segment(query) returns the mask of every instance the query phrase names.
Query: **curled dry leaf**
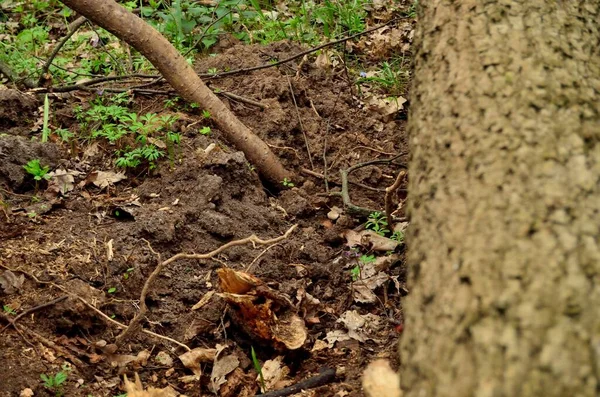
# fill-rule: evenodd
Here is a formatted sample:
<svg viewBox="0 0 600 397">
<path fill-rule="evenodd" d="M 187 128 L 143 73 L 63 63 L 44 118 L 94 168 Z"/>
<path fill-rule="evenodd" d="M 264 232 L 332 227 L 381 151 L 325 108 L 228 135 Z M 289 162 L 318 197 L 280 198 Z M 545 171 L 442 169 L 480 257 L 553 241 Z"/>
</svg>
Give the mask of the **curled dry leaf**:
<svg viewBox="0 0 600 397">
<path fill-rule="evenodd" d="M 351 247 L 359 245 L 373 251 L 379 251 L 383 252 L 392 251 L 400 244 L 395 240 L 384 237 L 371 230 L 364 230 L 360 232 L 357 232 L 353 230 L 346 230 L 343 236 L 346 238 L 348 247 Z"/>
<path fill-rule="evenodd" d="M 0 285 L 6 294 L 12 294 L 18 291 L 21 287 L 24 282 L 24 275 L 20 275 L 18 276 L 9 270 L 5 270 L 4 272 L 0 274 Z"/>
<path fill-rule="evenodd" d="M 398 373 L 394 372 L 387 360 L 379 359 L 368 365 L 363 374 L 362 382 L 364 391 L 367 397 L 402 397 L 402 392 L 400 386 L 400 378 Z"/>
<path fill-rule="evenodd" d="M 100 171 L 96 171 L 89 174 L 85 181 L 85 185 L 91 183 L 100 188 L 103 189 L 116 183 L 127 178 L 124 173 L 120 173 Z"/>
<path fill-rule="evenodd" d="M 295 309 L 287 296 L 265 285 L 260 279 L 243 272 L 239 272 L 226 268 L 217 270 L 223 292 L 219 295 L 225 299 L 232 307 L 231 314 L 232 320 L 250 336 L 261 343 L 273 345 L 277 349 L 286 349 L 293 350 L 302 346 L 307 338 L 307 331 L 303 320 L 295 314 Z"/>
<path fill-rule="evenodd" d="M 200 363 L 212 363 L 215 359 L 217 353 L 217 349 L 196 348 L 183 354 L 178 357 L 185 367 L 191 370 L 198 377 L 202 375 L 202 372 L 200 367 Z"/>
<path fill-rule="evenodd" d="M 152 387 L 149 387 L 145 390 L 137 373 L 135 375 L 135 382 L 130 382 L 125 374 L 124 378 L 124 382 L 128 397 L 177 397 L 178 393 L 173 389 L 169 386 L 165 388 L 160 389 Z"/>
<path fill-rule="evenodd" d="M 239 360 L 236 355 L 230 354 L 219 358 L 215 360 L 211 374 L 211 383 L 212 391 L 217 395 L 221 386 L 227 382 L 227 375 L 234 371 L 240 364 Z"/>
</svg>

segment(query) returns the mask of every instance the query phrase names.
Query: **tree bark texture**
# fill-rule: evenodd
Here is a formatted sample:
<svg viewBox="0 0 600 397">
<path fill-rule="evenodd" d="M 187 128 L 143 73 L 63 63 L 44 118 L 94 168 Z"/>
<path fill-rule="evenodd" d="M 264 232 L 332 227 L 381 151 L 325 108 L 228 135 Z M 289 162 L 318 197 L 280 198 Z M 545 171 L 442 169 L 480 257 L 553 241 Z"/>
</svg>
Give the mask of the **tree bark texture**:
<svg viewBox="0 0 600 397">
<path fill-rule="evenodd" d="M 127 10 L 113 0 L 60 0 L 66 5 L 129 44 L 141 53 L 160 71 L 163 76 L 184 99 L 190 102 L 195 102 L 211 113 L 213 119 L 228 140 L 246 155 L 250 163 L 256 166 L 261 175 L 277 185 L 286 178 L 291 178 L 291 173 L 286 170 L 264 141 L 263 141 L 241 122 L 203 82 L 183 57 L 169 42 L 164 36 L 140 18 Z"/>
<path fill-rule="evenodd" d="M 405 302 L 405 329 L 401 342 L 401 376 L 405 396 L 481 396 L 488 397 L 545 396 L 597 396 L 600 390 L 600 1 L 568 0 L 422 0 L 417 37 L 409 128 L 411 149 L 409 199 L 411 230 L 408 237 L 410 293 Z"/>
</svg>

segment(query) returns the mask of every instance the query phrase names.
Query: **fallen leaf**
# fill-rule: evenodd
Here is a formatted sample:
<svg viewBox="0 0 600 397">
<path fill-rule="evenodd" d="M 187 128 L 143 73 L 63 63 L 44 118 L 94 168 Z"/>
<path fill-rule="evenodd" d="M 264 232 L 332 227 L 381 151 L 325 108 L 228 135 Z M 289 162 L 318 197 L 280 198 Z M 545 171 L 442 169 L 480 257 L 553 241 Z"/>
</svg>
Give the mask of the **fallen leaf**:
<svg viewBox="0 0 600 397">
<path fill-rule="evenodd" d="M 360 232 L 357 232 L 353 230 L 348 230 L 343 234 L 347 241 L 347 247 L 353 247 L 359 245 L 364 247 L 370 250 L 383 252 L 392 251 L 399 245 L 398 241 L 387 238 L 378 234 L 371 230 L 364 230 Z"/>
<path fill-rule="evenodd" d="M 99 188 L 103 189 L 116 183 L 127 178 L 124 173 L 120 173 L 100 171 L 91 172 L 86 179 L 85 184 L 92 183 Z"/>
<path fill-rule="evenodd" d="M 402 397 L 402 392 L 400 386 L 400 375 L 393 371 L 388 361 L 382 359 L 378 359 L 368 365 L 363 374 L 362 383 L 364 392 L 367 397 Z"/>
<path fill-rule="evenodd" d="M 275 389 L 274 385 L 278 385 L 277 389 L 286 386 L 281 384 L 284 379 L 289 374 L 290 370 L 287 366 L 283 365 L 282 366 L 283 356 L 279 356 L 274 359 L 268 360 L 264 362 L 261 370 L 263 377 L 265 385 L 266 390 L 263 390 L 263 393 L 269 390 Z M 256 379 L 258 383 L 260 380 L 260 375 Z"/>
<path fill-rule="evenodd" d="M 6 294 L 11 294 L 15 293 L 20 289 L 24 282 L 24 275 L 16 276 L 13 272 L 9 270 L 5 270 L 0 276 L 0 285 Z"/>
<path fill-rule="evenodd" d="M 215 293 L 215 291 L 213 290 L 208 292 L 191 308 L 191 310 L 197 310 L 205 305 L 209 302 L 212 297 Z"/>
<path fill-rule="evenodd" d="M 178 357 L 185 367 L 191 370 L 197 376 L 201 376 L 202 372 L 200 367 L 200 363 L 212 363 L 214 360 L 217 353 L 217 349 L 196 348 L 192 350 L 183 354 Z"/>
<path fill-rule="evenodd" d="M 153 387 L 149 387 L 145 390 L 137 373 L 135 375 L 135 382 L 130 382 L 125 374 L 124 377 L 124 382 L 126 391 L 128 397 L 176 397 L 178 394 L 174 389 L 169 386 L 162 389 L 158 389 Z"/>
<path fill-rule="evenodd" d="M 70 170 L 58 169 L 47 174 L 49 181 L 47 192 L 51 194 L 57 195 L 59 194 L 64 195 L 74 189 L 75 185 L 74 186 L 75 177 L 83 173 L 75 170 Z"/>
<path fill-rule="evenodd" d="M 240 364 L 239 360 L 236 355 L 227 355 L 215 361 L 213 367 L 211 375 L 211 384 L 212 390 L 216 395 L 219 390 L 221 385 L 227 382 L 226 376 L 237 368 Z"/>
<path fill-rule="evenodd" d="M 160 351 L 155 357 L 154 359 L 157 363 L 170 367 L 173 365 L 173 360 L 171 356 L 168 352 L 164 351 Z"/>
<path fill-rule="evenodd" d="M 30 397 L 34 396 L 34 394 L 33 390 L 29 388 L 25 388 L 20 392 L 19 397 Z"/>
<path fill-rule="evenodd" d="M 377 301 L 377 296 L 372 292 L 377 288 L 382 285 L 390 279 L 388 275 L 382 272 L 380 272 L 375 275 L 371 277 L 365 278 L 352 283 L 353 292 L 353 296 L 355 301 L 361 303 L 373 303 Z"/>
</svg>

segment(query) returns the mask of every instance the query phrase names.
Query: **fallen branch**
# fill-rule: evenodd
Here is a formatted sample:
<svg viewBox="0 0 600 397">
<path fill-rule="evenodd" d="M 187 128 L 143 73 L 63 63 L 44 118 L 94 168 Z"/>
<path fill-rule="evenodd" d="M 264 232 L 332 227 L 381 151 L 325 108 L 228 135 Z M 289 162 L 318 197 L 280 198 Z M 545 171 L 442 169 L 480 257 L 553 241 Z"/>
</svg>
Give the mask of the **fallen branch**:
<svg viewBox="0 0 600 397">
<path fill-rule="evenodd" d="M 231 247 L 250 243 L 254 244 L 267 245 L 274 244 L 288 238 L 290 234 L 294 231 L 297 225 L 293 225 L 282 235 L 276 238 L 265 240 L 260 239 L 254 234 L 246 238 L 229 242 L 210 252 L 205 254 L 193 254 L 179 253 L 164 261 L 160 262 L 160 255 L 157 254 L 159 259 L 159 264 L 150 275 L 143 286 L 139 301 L 140 309 L 123 332 L 117 336 L 115 344 L 118 346 L 124 343 L 126 339 L 132 335 L 137 329 L 142 318 L 147 313 L 146 299 L 150 286 L 159 274 L 166 266 L 175 261 L 181 259 L 194 259 L 199 260 L 212 258 L 227 249 Z"/>
<path fill-rule="evenodd" d="M 298 393 L 299 393 L 303 390 L 307 390 L 328 384 L 335 380 L 336 373 L 335 369 L 331 368 L 325 368 L 317 375 L 310 378 L 304 380 L 296 384 L 279 390 L 273 391 L 258 395 L 256 396 L 265 397 L 283 397 Z"/>
<path fill-rule="evenodd" d="M 72 36 L 87 20 L 85 17 L 79 17 L 69 25 L 69 31 L 61 40 L 56 46 L 44 64 L 42 68 L 38 82 L 38 86 L 42 84 L 49 69 L 54 59 L 61 49 Z"/>
<path fill-rule="evenodd" d="M 170 42 L 155 29 L 141 19 L 130 12 L 113 0 L 62 0 L 63 3 L 132 46 L 149 60 L 184 100 L 193 103 L 198 103 L 201 107 L 210 112 L 215 123 L 231 143 L 244 153 L 251 164 L 255 165 L 258 172 L 264 177 L 273 183 L 279 185 L 285 178 L 293 179 L 292 173 L 285 169 L 279 160 L 264 142 L 237 118 L 213 92 L 205 85 L 185 59 L 173 46 Z"/>
</svg>

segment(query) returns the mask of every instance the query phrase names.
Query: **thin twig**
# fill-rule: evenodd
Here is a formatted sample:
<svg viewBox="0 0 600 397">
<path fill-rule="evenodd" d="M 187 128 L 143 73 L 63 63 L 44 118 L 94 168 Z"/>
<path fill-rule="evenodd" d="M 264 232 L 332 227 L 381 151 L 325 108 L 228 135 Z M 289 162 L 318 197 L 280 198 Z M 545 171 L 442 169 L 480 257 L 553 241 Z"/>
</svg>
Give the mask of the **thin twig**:
<svg viewBox="0 0 600 397">
<path fill-rule="evenodd" d="M 348 180 L 349 174 L 357 169 L 376 164 L 390 164 L 402 155 L 401 154 L 389 159 L 383 159 L 370 161 L 356 164 L 346 169 L 340 169 L 340 172 L 342 184 L 341 192 L 333 192 L 332 195 L 337 195 L 341 196 L 345 207 L 351 215 L 352 214 L 362 216 L 369 216 L 374 210 L 369 209 L 357 206 L 352 203 L 349 195 Z"/>
<path fill-rule="evenodd" d="M 264 110 L 268 107 L 259 102 L 241 96 L 227 91 L 225 91 L 218 89 L 213 89 L 213 92 L 218 95 L 222 95 L 231 99 L 258 107 Z"/>
<path fill-rule="evenodd" d="M 179 253 L 164 261 L 159 263 L 144 284 L 140 297 L 140 310 L 130 322 L 126 329 L 116 338 L 115 344 L 120 345 L 136 330 L 140 321 L 147 311 L 147 307 L 145 302 L 148 291 L 152 283 L 163 269 L 168 265 L 173 262 L 180 259 L 193 259 L 200 260 L 212 258 L 227 249 L 233 246 L 243 245 L 249 243 L 264 245 L 273 244 L 288 238 L 298 225 L 293 225 L 282 235 L 276 238 L 265 240 L 260 239 L 254 234 L 246 238 L 229 242 L 210 252 L 205 254 L 193 254 Z"/>
<path fill-rule="evenodd" d="M 378 192 L 384 193 L 385 189 L 376 188 L 366 185 L 362 183 L 349 180 L 348 183 L 354 185 L 363 189 Z M 300 171 L 301 173 L 321 179 L 325 179 L 325 175 L 314 171 L 312 171 L 306 168 L 301 168 Z M 328 182 L 337 185 L 341 187 L 342 183 L 338 181 L 328 179 Z"/>
<path fill-rule="evenodd" d="M 328 384 L 335 380 L 336 373 L 335 369 L 331 368 L 324 368 L 319 374 L 312 377 L 304 380 L 296 384 L 279 390 L 273 391 L 258 395 L 256 396 L 265 397 L 283 397 L 298 393 L 302 391 L 314 388 Z"/>
<path fill-rule="evenodd" d="M 289 76 L 286 76 L 293 101 L 298 119 L 299 125 L 300 125 L 300 129 L 304 138 L 305 143 L 309 160 L 311 167 L 311 169 L 314 169 L 314 166 L 308 139 L 304 128 L 298 107 L 294 92 Z"/>
<path fill-rule="evenodd" d="M 58 54 L 61 49 L 72 36 L 87 20 L 85 17 L 78 17 L 74 22 L 69 25 L 70 30 L 68 32 L 61 40 L 54 49 L 44 64 L 42 68 L 38 82 L 38 86 L 42 85 L 44 78 L 50 67 L 54 59 Z"/>
<path fill-rule="evenodd" d="M 11 318 L 9 324 L 0 330 L 0 335 L 10 326 L 15 327 L 15 323 L 21 318 L 31 313 L 56 304 L 68 298 L 66 295 L 55 299 L 51 301 L 31 308 L 21 313 L 12 319 Z"/>
<path fill-rule="evenodd" d="M 122 80 L 132 78 L 142 78 L 146 79 L 151 78 L 157 79 L 157 75 L 135 74 L 128 74 L 130 75 L 108 76 L 95 78 L 83 81 L 75 84 L 63 86 L 44 88 L 36 88 L 31 90 L 31 92 L 39 93 L 50 92 L 56 92 L 60 93 L 73 91 L 77 90 L 97 84 L 106 82 Z"/>
<path fill-rule="evenodd" d="M 393 205 L 393 201 L 392 197 L 396 190 L 398 189 L 406 174 L 406 170 L 401 170 L 398 174 L 396 179 L 394 183 L 390 187 L 386 188 L 385 199 L 385 209 L 386 217 L 390 230 L 393 229 L 392 219 Z"/>
<path fill-rule="evenodd" d="M 216 74 L 199 74 L 199 76 L 206 79 L 206 80 L 220 78 L 227 76 L 259 70 L 278 66 L 289 62 L 324 48 L 348 41 L 380 29 L 400 20 L 409 19 L 409 17 L 399 17 L 391 20 L 385 23 L 356 34 L 315 47 L 279 61 L 272 63 L 248 68 L 244 68 Z"/>
<path fill-rule="evenodd" d="M 273 244 L 264 249 L 244 270 L 249 273 L 252 267 L 267 251 L 276 246 L 280 246 L 280 244 Z"/>
</svg>

